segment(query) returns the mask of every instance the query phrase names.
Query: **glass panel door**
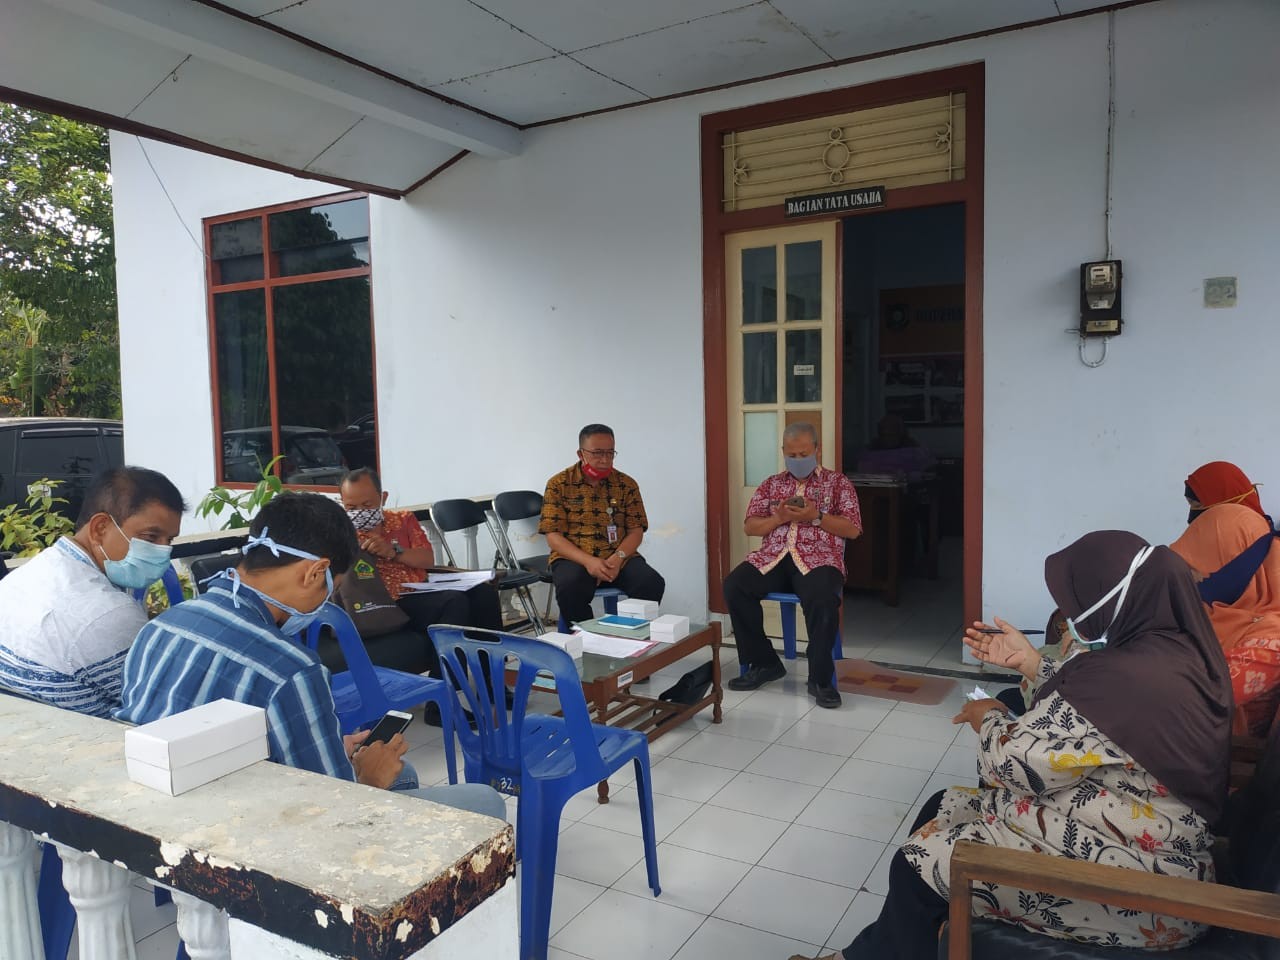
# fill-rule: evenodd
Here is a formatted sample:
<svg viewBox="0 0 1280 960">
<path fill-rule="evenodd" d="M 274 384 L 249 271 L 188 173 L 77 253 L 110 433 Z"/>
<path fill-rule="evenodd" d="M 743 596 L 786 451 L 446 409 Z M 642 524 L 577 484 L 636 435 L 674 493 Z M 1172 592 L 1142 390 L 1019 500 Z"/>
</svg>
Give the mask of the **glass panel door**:
<svg viewBox="0 0 1280 960">
<path fill-rule="evenodd" d="M 731 234 L 726 238 L 729 464 L 728 518 L 732 566 L 759 543 L 742 531 L 746 507 L 758 483 L 782 469 L 781 434 L 788 424 L 800 421 L 812 422 L 821 435 L 824 466 L 835 466 L 835 364 L 839 360 L 835 311 L 835 221 Z"/>
</svg>

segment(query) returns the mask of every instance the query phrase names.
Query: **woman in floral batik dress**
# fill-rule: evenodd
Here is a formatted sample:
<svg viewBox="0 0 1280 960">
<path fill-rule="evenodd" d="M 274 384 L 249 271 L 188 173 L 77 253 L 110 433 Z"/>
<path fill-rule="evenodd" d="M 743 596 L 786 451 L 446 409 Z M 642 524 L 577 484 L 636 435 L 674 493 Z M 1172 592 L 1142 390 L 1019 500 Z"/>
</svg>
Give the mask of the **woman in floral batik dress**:
<svg viewBox="0 0 1280 960">
<path fill-rule="evenodd" d="M 948 906 L 951 851 L 959 839 L 1197 880 L 1212 880 L 1211 828 L 1220 816 L 1226 798 L 1232 700 L 1226 663 L 1201 604 L 1190 568 L 1166 547 L 1151 547 L 1132 533 L 1109 531 L 1090 534 L 1046 561 L 1046 580 L 1052 597 L 1068 618 L 1074 642 L 1094 651 L 1062 662 L 1043 660 L 1022 634 L 997 619 L 998 634 L 980 622 L 967 632 L 966 643 L 980 659 L 1042 680 L 1034 703 L 1021 718 L 1010 719 L 998 700 L 969 702 L 955 722 L 970 722 L 979 735 L 981 788 L 950 788 L 927 803 L 911 836 L 891 862 L 889 891 L 881 915 L 843 951 L 844 960 L 933 960 Z M 974 891 L 974 915 L 1011 923 L 1056 938 L 1152 950 L 1184 947 L 1204 930 L 1194 923 L 1036 892 L 978 882 Z"/>
</svg>

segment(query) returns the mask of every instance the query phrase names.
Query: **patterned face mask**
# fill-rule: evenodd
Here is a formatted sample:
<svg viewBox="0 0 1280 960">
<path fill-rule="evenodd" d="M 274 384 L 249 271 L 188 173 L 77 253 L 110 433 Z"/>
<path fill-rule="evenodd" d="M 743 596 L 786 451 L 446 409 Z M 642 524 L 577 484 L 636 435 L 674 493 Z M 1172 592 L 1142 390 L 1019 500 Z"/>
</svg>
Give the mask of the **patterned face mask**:
<svg viewBox="0 0 1280 960">
<path fill-rule="evenodd" d="M 345 511 L 357 531 L 364 531 L 373 529 L 382 525 L 384 521 L 384 516 L 382 508 L 364 508 Z"/>
</svg>

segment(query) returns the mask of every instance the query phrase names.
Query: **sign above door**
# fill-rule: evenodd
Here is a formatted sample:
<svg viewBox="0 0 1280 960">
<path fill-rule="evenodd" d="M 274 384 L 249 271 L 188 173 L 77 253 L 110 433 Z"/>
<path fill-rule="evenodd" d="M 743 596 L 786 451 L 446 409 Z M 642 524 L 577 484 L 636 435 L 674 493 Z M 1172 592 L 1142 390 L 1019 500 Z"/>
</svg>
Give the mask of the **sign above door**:
<svg viewBox="0 0 1280 960">
<path fill-rule="evenodd" d="M 885 206 L 885 187 L 881 185 L 786 198 L 784 202 L 786 218 L 813 216 L 834 213 L 840 213 Z"/>
</svg>

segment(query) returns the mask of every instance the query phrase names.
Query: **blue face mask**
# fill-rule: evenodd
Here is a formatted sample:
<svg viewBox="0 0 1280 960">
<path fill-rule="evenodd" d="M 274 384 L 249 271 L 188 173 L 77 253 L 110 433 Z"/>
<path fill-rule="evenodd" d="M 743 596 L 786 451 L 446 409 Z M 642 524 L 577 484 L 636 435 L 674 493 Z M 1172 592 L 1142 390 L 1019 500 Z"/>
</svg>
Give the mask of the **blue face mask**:
<svg viewBox="0 0 1280 960">
<path fill-rule="evenodd" d="M 805 457 L 784 457 L 785 464 L 788 472 L 798 480 L 803 480 L 808 478 L 818 466 L 816 453 Z"/>
<path fill-rule="evenodd" d="M 314 622 L 333 593 L 333 578 L 330 570 L 325 567 L 326 595 L 315 608 L 307 612 L 300 611 L 243 582 L 235 570 L 225 571 L 233 581 L 232 594 L 233 600 L 240 588 L 248 589 L 263 600 L 288 614 L 284 623 L 279 625 L 280 631 L 287 636 L 294 636 L 302 633 Z M 282 553 L 310 560 L 322 560 L 316 555 L 277 543 L 268 536 L 268 528 L 264 528 L 259 536 L 250 536 L 241 552 L 247 554 L 251 549 L 260 548 L 269 549 L 277 558 Z"/>
<path fill-rule="evenodd" d="M 142 589 L 161 579 L 170 564 L 172 546 L 158 544 L 136 538 L 129 538 L 129 546 L 125 557 L 119 560 L 110 559 L 102 545 L 98 545 L 104 559 L 103 569 L 106 576 L 113 585 L 123 589 Z M 123 537 L 124 533 L 117 521 L 111 518 Z"/>
</svg>

